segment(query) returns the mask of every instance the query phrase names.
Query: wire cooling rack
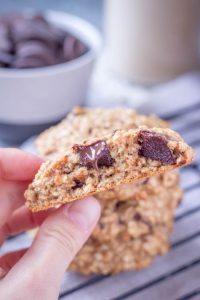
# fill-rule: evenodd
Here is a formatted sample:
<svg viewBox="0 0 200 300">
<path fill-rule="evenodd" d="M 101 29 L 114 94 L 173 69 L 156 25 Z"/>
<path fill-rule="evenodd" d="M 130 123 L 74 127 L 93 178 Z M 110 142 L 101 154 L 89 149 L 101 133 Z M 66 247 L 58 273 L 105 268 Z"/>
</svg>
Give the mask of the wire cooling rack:
<svg viewBox="0 0 200 300">
<path fill-rule="evenodd" d="M 164 115 L 163 117 L 171 122 L 173 129 L 177 130 L 185 139 L 195 149 L 197 154 L 195 162 L 181 170 L 181 183 L 185 193 L 183 201 L 179 208 L 176 210 L 175 225 L 173 233 L 171 237 L 171 249 L 168 254 L 162 257 L 158 257 L 150 267 L 137 272 L 133 271 L 113 276 L 83 276 L 79 274 L 66 272 L 61 289 L 59 299 L 66 300 L 121 300 L 125 299 L 142 300 L 175 300 L 200 299 L 200 100 L 199 103 L 189 106 L 170 115 Z M 28 246 L 31 242 L 29 235 L 25 233 L 16 237 L 8 239 L 1 252 L 3 252 Z"/>
</svg>

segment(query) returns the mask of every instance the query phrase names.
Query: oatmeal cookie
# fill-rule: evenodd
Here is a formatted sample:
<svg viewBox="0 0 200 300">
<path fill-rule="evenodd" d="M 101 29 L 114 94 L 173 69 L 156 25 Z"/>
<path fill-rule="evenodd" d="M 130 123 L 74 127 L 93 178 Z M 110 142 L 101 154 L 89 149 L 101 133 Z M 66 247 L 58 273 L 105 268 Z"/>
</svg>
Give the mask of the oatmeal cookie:
<svg viewBox="0 0 200 300">
<path fill-rule="evenodd" d="M 180 202 L 182 197 L 182 192 L 179 186 L 179 174 L 175 171 L 171 171 L 138 181 L 134 183 L 121 185 L 95 195 L 99 200 L 102 207 L 102 214 L 98 224 L 92 235 L 71 264 L 70 270 L 86 274 L 100 274 L 117 273 L 128 270 L 144 268 L 150 264 L 156 256 L 166 253 L 169 247 L 169 236 L 173 226 L 174 210 Z M 148 128 L 157 127 L 164 128 L 169 127 L 167 123 L 154 116 L 142 116 L 130 109 L 119 108 L 115 109 L 100 109 L 76 108 L 59 124 L 49 129 L 40 135 L 37 141 L 38 150 L 45 158 L 54 159 L 66 154 L 66 150 L 76 144 L 81 144 L 85 139 L 96 138 L 100 139 L 102 135 L 105 135 L 118 129 L 126 129 L 137 128 L 142 125 L 146 125 Z"/>
<path fill-rule="evenodd" d="M 165 254 L 169 248 L 169 236 L 173 226 L 174 210 L 180 203 L 182 196 L 182 190 L 178 187 L 179 179 L 178 173 L 173 171 L 162 174 L 137 183 L 137 187 L 134 185 L 129 185 L 129 200 L 122 197 L 120 200 L 117 198 L 110 199 L 105 197 L 104 192 L 102 197 L 98 195 L 99 200 L 102 207 L 102 214 L 94 232 L 75 258 L 70 266 L 70 270 L 85 274 L 114 274 L 128 270 L 145 268 L 152 262 L 156 256 Z"/>
<path fill-rule="evenodd" d="M 75 107 L 61 123 L 46 130 L 37 138 L 36 145 L 39 152 L 44 158 L 55 159 L 56 157 L 64 155 L 67 149 L 77 143 L 77 144 L 81 143 L 86 139 L 97 138 L 110 133 L 118 129 L 123 129 L 125 130 L 137 128 L 140 126 L 144 125 L 150 128 L 155 127 L 164 128 L 169 127 L 168 123 L 153 115 L 147 116 L 137 114 L 134 110 L 126 108 L 114 108 L 110 109 L 96 108 L 91 108 Z"/>
<path fill-rule="evenodd" d="M 135 182 L 140 179 L 145 178 L 174 169 L 189 163 L 193 160 L 193 150 L 183 141 L 179 135 L 170 129 L 141 127 L 137 129 L 123 130 L 115 130 L 112 134 L 105 136 L 100 139 L 84 141 L 82 145 L 74 145 L 70 150 L 66 151 L 66 155 L 53 162 L 49 161 L 45 162 L 40 169 L 33 182 L 29 187 L 25 194 L 27 200 L 26 205 L 33 211 L 37 211 L 45 209 L 101 192 L 114 188 L 122 184 Z"/>
<path fill-rule="evenodd" d="M 67 149 L 76 143 L 80 143 L 85 139 L 99 137 L 103 134 L 108 134 L 113 131 L 119 129 L 126 129 L 137 128 L 143 125 L 149 128 L 156 127 L 164 128 L 169 127 L 169 124 L 165 121 L 153 115 L 148 116 L 146 115 L 141 115 L 132 109 L 128 108 L 114 108 L 110 109 L 98 108 L 91 108 L 75 107 L 63 121 L 40 134 L 36 142 L 38 152 L 46 159 L 55 159 L 61 155 L 65 154 L 66 150 Z M 98 196 L 109 200 L 114 199 L 123 199 L 121 200 L 129 199 L 132 195 L 133 189 L 137 189 L 138 182 L 134 184 L 125 184 L 104 192 L 101 192 Z M 168 177 L 172 178 L 172 174 Z"/>
<path fill-rule="evenodd" d="M 104 203 L 111 200 L 126 201 L 134 199 L 135 200 L 146 199 L 147 201 L 149 195 L 155 194 L 160 197 L 163 192 L 163 188 L 166 192 L 168 190 L 173 191 L 173 196 L 171 204 L 173 208 L 177 208 L 178 199 L 180 200 L 182 197 L 182 193 L 180 187 L 180 177 L 177 171 L 164 172 L 165 173 L 150 177 L 143 180 L 140 180 L 132 184 L 126 184 L 119 186 L 114 189 L 111 189 L 107 191 L 96 194 L 95 196 Z M 176 200 L 173 202 L 174 198 Z"/>
<path fill-rule="evenodd" d="M 69 268 L 69 270 L 87 275 L 92 274 L 115 274 L 130 270 L 136 270 L 144 268 L 150 265 L 156 256 L 165 254 L 169 249 L 169 231 L 167 227 L 159 225 L 153 228 L 152 229 L 151 233 L 137 238 L 126 238 L 126 234 L 118 239 L 116 239 L 104 242 L 97 241 L 91 237 L 77 255 Z"/>
<path fill-rule="evenodd" d="M 102 214 L 98 224 L 92 235 L 71 264 L 70 270 L 86 274 L 113 274 L 129 270 L 147 267 L 154 259 L 158 255 L 163 255 L 169 250 L 169 236 L 173 227 L 174 209 L 179 203 L 182 196 L 182 192 L 177 186 L 178 177 L 171 173 L 166 173 L 156 177 L 151 177 L 148 182 L 140 183 L 137 189 L 133 189 L 131 198 L 127 201 L 120 201 L 117 199 L 110 201 L 101 198 L 100 202 L 102 206 Z"/>
</svg>

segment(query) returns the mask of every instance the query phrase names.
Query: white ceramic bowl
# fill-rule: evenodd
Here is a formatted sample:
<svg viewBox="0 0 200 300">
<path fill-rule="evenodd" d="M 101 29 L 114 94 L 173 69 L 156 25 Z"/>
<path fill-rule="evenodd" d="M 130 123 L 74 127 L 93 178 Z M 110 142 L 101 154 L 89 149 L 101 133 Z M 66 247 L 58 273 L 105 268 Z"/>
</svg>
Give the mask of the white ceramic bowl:
<svg viewBox="0 0 200 300">
<path fill-rule="evenodd" d="M 34 69 L 19 70 L 13 69 L 6 69 L 0 68 L 0 123 L 12 125 L 34 125 L 54 122 L 65 115 L 73 106 L 81 104 L 85 98 L 93 65 L 101 46 L 101 37 L 97 30 L 87 22 L 77 17 L 60 12 L 50 11 L 46 11 L 44 14 L 48 20 L 60 27 L 65 29 L 81 39 L 89 47 L 89 51 L 78 58 L 68 62 L 57 65 Z"/>
</svg>

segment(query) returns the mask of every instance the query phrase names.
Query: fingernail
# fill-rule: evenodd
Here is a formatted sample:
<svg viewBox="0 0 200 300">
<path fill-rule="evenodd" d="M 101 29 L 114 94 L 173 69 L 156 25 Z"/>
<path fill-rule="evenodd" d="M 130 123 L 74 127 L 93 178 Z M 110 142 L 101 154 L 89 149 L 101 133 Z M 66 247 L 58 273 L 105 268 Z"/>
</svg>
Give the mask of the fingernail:
<svg viewBox="0 0 200 300">
<path fill-rule="evenodd" d="M 81 231 L 87 232 L 97 221 L 100 215 L 100 205 L 96 199 L 92 197 L 89 197 L 84 199 L 77 201 L 73 203 L 68 207 L 66 206 L 64 209 L 64 214 L 68 217 L 71 222 L 78 226 Z"/>
</svg>

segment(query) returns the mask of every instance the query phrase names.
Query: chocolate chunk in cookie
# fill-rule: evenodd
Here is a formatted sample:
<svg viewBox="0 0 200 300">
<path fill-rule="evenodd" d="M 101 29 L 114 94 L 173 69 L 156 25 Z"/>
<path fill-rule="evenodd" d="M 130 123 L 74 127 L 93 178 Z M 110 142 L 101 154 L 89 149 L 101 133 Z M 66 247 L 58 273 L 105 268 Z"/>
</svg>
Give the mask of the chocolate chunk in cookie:
<svg viewBox="0 0 200 300">
<path fill-rule="evenodd" d="M 10 54 L 4 52 L 0 52 L 0 63 L 2 64 L 9 65 L 12 61 L 13 60 L 13 56 Z"/>
<path fill-rule="evenodd" d="M 104 167 L 108 167 L 112 166 L 114 160 L 113 159 L 110 154 L 110 153 L 109 149 L 105 141 L 101 140 L 96 142 L 89 145 L 74 145 L 73 149 L 79 153 L 82 165 L 88 168 L 93 168 L 97 170 L 101 167 L 106 166 Z"/>
<path fill-rule="evenodd" d="M 85 183 L 77 179 L 75 179 L 74 182 L 75 184 L 73 188 L 74 189 L 83 187 L 83 186 Z"/>
<path fill-rule="evenodd" d="M 172 152 L 168 146 L 167 143 L 168 142 L 166 137 L 161 135 L 157 133 L 144 130 L 141 130 L 138 136 L 138 142 L 140 146 L 139 155 L 150 159 L 159 161 L 166 164 L 172 165 L 176 163 L 176 161 L 174 157 Z"/>
</svg>

